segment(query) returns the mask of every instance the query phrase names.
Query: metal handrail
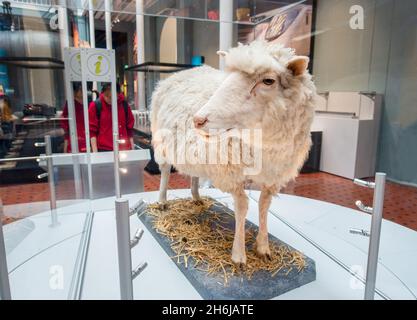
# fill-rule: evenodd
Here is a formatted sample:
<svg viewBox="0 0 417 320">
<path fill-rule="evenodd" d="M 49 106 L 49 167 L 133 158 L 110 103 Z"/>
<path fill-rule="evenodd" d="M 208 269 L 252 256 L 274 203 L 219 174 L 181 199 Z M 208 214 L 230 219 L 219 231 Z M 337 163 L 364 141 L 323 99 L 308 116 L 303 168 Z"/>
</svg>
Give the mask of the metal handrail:
<svg viewBox="0 0 417 320">
<path fill-rule="evenodd" d="M 45 155 L 33 156 L 25 157 L 5 158 L 0 159 L 0 163 L 4 162 L 17 161 L 26 161 L 35 160 L 39 161 L 44 160 L 57 158 L 62 157 L 60 158 L 67 157 L 75 157 L 82 156 L 84 157 L 86 153 L 67 153 L 63 154 L 59 154 Z"/>
</svg>

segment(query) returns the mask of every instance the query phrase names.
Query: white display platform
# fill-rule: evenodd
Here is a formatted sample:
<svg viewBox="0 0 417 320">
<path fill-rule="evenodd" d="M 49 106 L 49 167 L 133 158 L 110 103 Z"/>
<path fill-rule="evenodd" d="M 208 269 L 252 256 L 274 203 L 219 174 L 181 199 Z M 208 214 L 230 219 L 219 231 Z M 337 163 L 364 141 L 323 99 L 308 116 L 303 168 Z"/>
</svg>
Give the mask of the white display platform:
<svg viewBox="0 0 417 320">
<path fill-rule="evenodd" d="M 49 227 L 50 218 L 47 212 L 4 226 L 7 248 L 13 243 L 13 248 L 8 250 L 8 262 L 13 299 L 67 299 L 86 212 L 90 206 L 95 212 L 82 295 L 82 299 L 120 299 L 119 290 L 114 198 L 106 198 L 59 209 L 60 226 L 53 228 Z M 320 201 L 288 195 L 281 195 L 273 199 L 269 216 L 269 232 L 316 261 L 317 280 L 276 298 L 281 299 L 363 299 L 364 294 L 363 285 L 344 268 L 349 268 L 364 275 L 366 270 L 368 238 L 348 233 L 350 228 L 370 229 L 370 216 L 362 212 Z M 417 299 L 417 278 L 414 273 L 417 268 L 417 232 L 384 219 L 382 226 L 380 257 L 376 288 L 388 299 Z M 197 292 L 146 229 L 143 238 L 132 251 L 133 268 L 143 261 L 148 261 L 148 267 L 134 281 L 134 299 L 202 299 Z M 258 191 L 248 191 L 250 198 L 248 219 L 257 224 Z M 201 194 L 215 198 L 233 208 L 231 196 L 214 189 L 202 189 Z M 126 195 L 131 207 L 142 197 L 146 202 L 156 202 L 158 191 Z M 169 190 L 169 199 L 191 196 L 190 190 Z M 27 231 L 21 242 L 9 240 L 13 232 L 20 228 Z M 135 215 L 130 220 L 132 237 L 138 227 L 144 227 Z M 56 285 L 57 267 L 64 273 L 62 287 Z M 376 299 L 382 299 L 381 295 L 376 294 Z M 277 213 L 283 221 L 277 218 Z M 294 230 L 300 230 L 301 235 Z"/>
</svg>

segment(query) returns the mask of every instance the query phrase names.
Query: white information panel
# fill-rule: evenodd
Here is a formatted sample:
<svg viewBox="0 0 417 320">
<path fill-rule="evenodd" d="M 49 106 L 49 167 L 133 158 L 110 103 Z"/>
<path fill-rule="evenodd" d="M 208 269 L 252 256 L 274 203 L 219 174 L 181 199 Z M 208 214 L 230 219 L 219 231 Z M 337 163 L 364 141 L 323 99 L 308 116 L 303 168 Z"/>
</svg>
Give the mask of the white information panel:
<svg viewBox="0 0 417 320">
<path fill-rule="evenodd" d="M 115 54 L 114 50 L 90 48 L 65 48 L 65 58 L 64 56 L 65 67 L 70 81 L 82 81 L 82 69 L 87 81 L 112 82 L 112 71 L 115 58 Z M 86 66 L 86 68 L 82 68 L 82 64 Z"/>
</svg>

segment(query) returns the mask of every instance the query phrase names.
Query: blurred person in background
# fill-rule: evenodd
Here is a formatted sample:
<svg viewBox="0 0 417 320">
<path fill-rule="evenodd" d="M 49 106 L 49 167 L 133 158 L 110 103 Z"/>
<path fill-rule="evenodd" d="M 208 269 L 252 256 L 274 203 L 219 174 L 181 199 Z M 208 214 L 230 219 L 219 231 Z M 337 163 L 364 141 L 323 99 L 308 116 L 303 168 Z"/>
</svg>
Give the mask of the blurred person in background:
<svg viewBox="0 0 417 320">
<path fill-rule="evenodd" d="M 101 94 L 98 99 L 90 103 L 89 110 L 89 118 L 91 142 L 92 151 L 96 152 L 113 151 L 112 113 L 111 104 L 112 95 L 111 90 L 111 84 L 108 83 L 103 85 Z M 119 149 L 122 150 L 130 150 L 134 149 L 133 133 L 134 119 L 132 111 L 120 89 L 120 85 L 117 85 L 117 100 L 119 132 L 119 139 L 125 142 L 121 143 Z"/>
<path fill-rule="evenodd" d="M 11 103 L 9 97 L 5 95 L 0 95 L 0 157 L 3 158 L 10 148 L 13 136 L 14 120 L 18 119 L 12 113 Z"/>
<path fill-rule="evenodd" d="M 83 95 L 82 86 L 81 82 L 73 82 L 74 107 L 75 111 L 75 117 L 77 133 L 78 146 L 79 152 L 86 152 L 86 139 L 84 119 L 83 100 Z M 65 132 L 64 137 L 64 153 L 71 153 L 71 141 L 69 131 L 68 108 L 68 104 L 66 101 L 63 111 L 62 115 L 61 126 Z"/>
</svg>

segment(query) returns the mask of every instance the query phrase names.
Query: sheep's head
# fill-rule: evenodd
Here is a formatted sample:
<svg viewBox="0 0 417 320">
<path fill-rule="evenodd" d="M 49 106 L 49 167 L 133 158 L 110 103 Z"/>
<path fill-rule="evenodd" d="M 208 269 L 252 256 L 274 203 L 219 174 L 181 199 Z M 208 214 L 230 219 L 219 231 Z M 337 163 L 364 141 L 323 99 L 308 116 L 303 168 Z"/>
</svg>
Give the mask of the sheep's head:
<svg viewBox="0 0 417 320">
<path fill-rule="evenodd" d="M 225 57 L 226 70 L 227 76 L 220 86 L 209 100 L 194 116 L 194 124 L 197 129 L 202 129 L 207 135 L 210 129 L 220 129 L 227 130 L 234 129 L 253 128 L 262 121 L 268 108 L 285 110 L 294 106 L 289 105 L 298 93 L 304 89 L 305 79 L 310 80 L 311 76 L 307 72 L 309 58 L 295 55 L 292 49 L 284 48 L 280 45 L 272 45 L 265 42 L 256 41 L 248 45 L 241 45 L 226 52 L 218 52 Z"/>
</svg>

